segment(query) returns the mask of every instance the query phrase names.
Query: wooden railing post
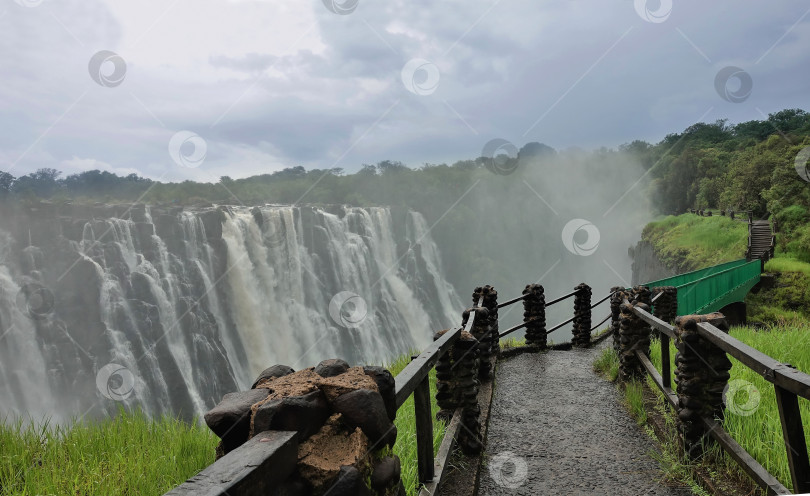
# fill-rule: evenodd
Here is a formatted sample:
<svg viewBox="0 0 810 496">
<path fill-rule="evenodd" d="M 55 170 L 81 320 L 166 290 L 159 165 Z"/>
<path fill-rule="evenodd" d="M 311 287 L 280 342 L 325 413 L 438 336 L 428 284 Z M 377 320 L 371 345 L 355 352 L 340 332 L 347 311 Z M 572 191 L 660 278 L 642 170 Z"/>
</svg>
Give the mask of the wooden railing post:
<svg viewBox="0 0 810 496">
<path fill-rule="evenodd" d="M 586 283 L 581 283 L 575 287 L 576 293 L 574 297 L 574 310 L 573 331 L 572 344 L 577 347 L 586 347 L 590 345 L 591 337 L 591 325 L 592 321 L 591 312 L 591 301 L 592 289 Z"/>
<path fill-rule="evenodd" d="M 429 376 L 425 376 L 414 391 L 414 405 L 417 449 L 418 475 L 420 483 L 424 483 L 432 480 L 434 475 L 433 442 L 433 426 L 430 397 Z"/>
<path fill-rule="evenodd" d="M 546 318 L 545 313 L 545 299 L 543 286 L 538 284 L 530 284 L 525 287 L 522 294 L 526 296 L 523 300 L 524 312 L 524 322 L 527 322 L 525 336 L 527 345 L 543 349 L 547 348 Z"/>
<path fill-rule="evenodd" d="M 676 391 L 678 395 L 678 416 L 677 423 L 685 454 L 689 457 L 694 458 L 702 454 L 705 446 L 704 440 L 709 440 L 707 428 L 702 418 L 719 419 L 721 423 L 724 416 L 724 392 L 730 376 L 729 371 L 732 365 L 724 351 L 699 335 L 697 324 L 701 322 L 708 322 L 727 334 L 729 327 L 723 315 L 717 312 L 713 314 L 680 316 L 676 319 L 675 340 L 678 351 L 676 355 Z"/>
<path fill-rule="evenodd" d="M 810 465 L 797 395 L 775 384 L 776 397 L 791 476 L 795 493 L 810 493 Z"/>
</svg>

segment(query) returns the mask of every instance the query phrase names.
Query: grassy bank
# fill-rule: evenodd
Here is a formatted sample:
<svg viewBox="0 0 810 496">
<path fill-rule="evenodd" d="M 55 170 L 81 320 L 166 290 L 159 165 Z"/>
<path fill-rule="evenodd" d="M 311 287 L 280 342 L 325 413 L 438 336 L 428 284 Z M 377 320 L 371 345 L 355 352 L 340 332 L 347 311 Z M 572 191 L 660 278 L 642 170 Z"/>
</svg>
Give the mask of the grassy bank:
<svg viewBox="0 0 810 496">
<path fill-rule="evenodd" d="M 723 216 L 703 217 L 689 213 L 676 216 L 668 216 L 646 225 L 642 233 L 642 240 L 650 243 L 658 257 L 664 265 L 678 273 L 691 271 L 744 257 L 747 246 L 747 225 L 743 222 L 735 221 Z"/>
<path fill-rule="evenodd" d="M 214 449 L 219 439 L 203 425 L 186 423 L 170 417 L 150 419 L 140 412 L 129 413 L 122 411 L 117 417 L 97 422 L 75 422 L 66 426 L 50 426 L 47 422 L 33 423 L 20 420 L 0 423 L 0 495 L 105 495 L 126 494 L 159 495 L 167 491 L 214 461 Z"/>
<path fill-rule="evenodd" d="M 117 417 L 95 422 L 73 422 L 63 426 L 17 420 L 0 422 L 0 495 L 138 495 L 161 495 L 214 462 L 216 446 L 219 439 L 202 423 L 188 424 L 171 417 L 150 419 L 142 413 L 121 411 Z M 402 465 L 402 478 L 410 496 L 417 493 L 416 439 L 412 396 L 399 410 L 396 421 L 398 436 L 393 450 L 400 458 Z M 387 367 L 395 376 L 411 361 L 409 354 L 401 357 Z M 434 453 L 438 448 L 445 431 L 444 423 L 434 422 Z M 430 373 L 431 397 L 434 412 L 438 411 L 435 399 L 435 370 Z"/>
<path fill-rule="evenodd" d="M 731 357 L 732 365 L 729 384 L 735 393 L 728 397 L 724 425 L 725 430 L 760 463 L 787 487 L 791 488 L 791 481 L 773 385 Z M 810 338 L 810 323 L 798 323 L 787 326 L 775 326 L 765 331 L 744 327 L 731 329 L 730 335 L 783 363 L 789 363 L 804 372 L 810 372 L 810 349 L 807 345 Z M 660 346 L 654 343 L 651 350 L 651 360 L 659 370 L 661 365 Z M 800 408 L 804 419 L 810 418 L 810 402 L 800 399 Z M 670 346 L 671 361 L 674 367 L 675 347 Z M 724 453 L 725 465 L 735 464 Z M 810 443 L 810 430 L 805 433 L 806 442 Z M 674 370 L 672 380 L 674 385 Z"/>
</svg>

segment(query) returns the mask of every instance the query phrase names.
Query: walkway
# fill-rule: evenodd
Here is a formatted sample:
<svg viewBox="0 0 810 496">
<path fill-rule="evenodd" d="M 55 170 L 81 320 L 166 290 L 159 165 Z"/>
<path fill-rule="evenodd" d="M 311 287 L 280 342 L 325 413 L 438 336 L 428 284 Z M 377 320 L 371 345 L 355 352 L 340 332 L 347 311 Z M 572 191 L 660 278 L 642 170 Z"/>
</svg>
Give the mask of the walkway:
<svg viewBox="0 0 810 496">
<path fill-rule="evenodd" d="M 487 439 L 485 464 L 482 468 L 479 495 L 517 494 L 522 495 L 691 495 L 689 489 L 668 487 L 660 482 L 662 475 L 657 463 L 650 454 L 655 448 L 653 443 L 629 415 L 615 386 L 593 372 L 592 363 L 601 351 L 594 349 L 549 352 L 544 354 L 524 354 L 499 362 Z"/>
</svg>

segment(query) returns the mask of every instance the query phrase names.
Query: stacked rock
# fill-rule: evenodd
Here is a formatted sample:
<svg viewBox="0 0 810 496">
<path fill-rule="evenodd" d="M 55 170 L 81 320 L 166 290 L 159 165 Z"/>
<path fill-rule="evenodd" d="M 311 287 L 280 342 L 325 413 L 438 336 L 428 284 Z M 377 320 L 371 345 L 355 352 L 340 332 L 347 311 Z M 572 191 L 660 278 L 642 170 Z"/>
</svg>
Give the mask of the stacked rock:
<svg viewBox="0 0 810 496">
<path fill-rule="evenodd" d="M 694 458 L 702 455 L 705 444 L 701 441 L 711 439 L 700 417 L 717 418 L 722 422 L 724 413 L 723 394 L 730 376 L 729 371 L 732 365 L 725 352 L 700 336 L 698 332 L 697 323 L 708 322 L 727 334 L 729 327 L 722 313 L 715 312 L 711 314 L 682 316 L 676 319 L 675 342 L 677 349 L 675 379 L 678 398 L 678 431 L 682 438 L 686 454 Z"/>
<path fill-rule="evenodd" d="M 526 344 L 530 346 L 535 346 L 543 349 L 547 347 L 547 340 L 545 310 L 545 304 L 544 289 L 542 285 L 536 284 L 528 284 L 522 292 L 524 296 L 523 302 L 524 310 L 524 320 L 527 324 L 525 334 Z"/>
<path fill-rule="evenodd" d="M 474 305 L 478 300 L 478 296 L 483 296 L 482 306 L 488 309 L 488 315 L 490 346 L 490 353 L 497 355 L 500 351 L 499 341 L 500 341 L 498 318 L 497 290 L 489 284 L 482 288 L 482 293 L 473 292 L 473 301 Z"/>
<path fill-rule="evenodd" d="M 455 409 L 461 406 L 461 388 L 458 386 L 455 374 L 452 349 L 450 352 L 444 354 L 439 358 L 435 367 L 436 373 L 436 399 L 440 409 L 436 416 L 437 419 L 447 421 L 451 418 Z M 450 329 L 445 329 L 434 334 L 434 341 L 440 338 Z"/>
<path fill-rule="evenodd" d="M 459 389 L 458 397 L 460 402 L 459 406 L 463 407 L 461 423 L 463 427 L 459 432 L 457 443 L 467 455 L 472 455 L 480 453 L 483 447 L 480 437 L 480 409 L 477 398 L 479 389 L 478 372 L 479 362 L 479 344 L 473 335 L 463 331 L 451 350 L 453 360 L 452 371 L 455 386 Z"/>
<path fill-rule="evenodd" d="M 586 347 L 590 345 L 591 337 L 591 303 L 592 289 L 587 284 L 581 283 L 575 287 L 574 306 L 573 335 L 572 344 L 577 347 Z"/>
<path fill-rule="evenodd" d="M 474 306 L 482 298 L 482 307 L 486 309 L 485 311 L 477 311 L 475 317 L 474 323 L 470 331 L 477 340 L 480 360 L 479 375 L 482 380 L 489 380 L 492 368 L 491 357 L 493 353 L 493 349 L 499 345 L 496 339 L 493 343 L 493 338 L 497 333 L 497 315 L 495 318 L 496 328 L 494 333 L 491 325 L 492 320 L 487 303 L 492 304 L 493 300 L 497 308 L 497 293 L 492 286 L 487 285 L 482 287 L 475 288 L 472 296 Z"/>
<path fill-rule="evenodd" d="M 624 292 L 624 288 L 616 286 L 611 288 L 610 308 L 611 312 L 611 324 L 613 336 L 613 346 L 614 350 L 618 355 L 620 344 L 620 307 L 623 301 L 623 299 L 627 297 L 626 293 Z"/>
<path fill-rule="evenodd" d="M 653 298 L 654 297 L 658 296 L 653 306 L 653 314 L 658 318 L 668 323 L 673 322 L 677 315 L 677 289 L 673 286 L 666 286 L 662 287 L 656 287 L 652 289 Z M 660 297 L 657 295 L 663 293 Z"/>
<path fill-rule="evenodd" d="M 219 457 L 237 448 L 255 435 L 268 430 L 297 432 L 298 452 L 290 465 L 296 469 L 273 490 L 283 494 L 377 495 L 404 494 L 399 459 L 387 449 L 395 443 L 397 431 L 393 423 L 396 417 L 395 381 L 390 372 L 381 367 L 350 367 L 343 359 L 324 360 L 317 366 L 295 372 L 289 366 L 275 365 L 262 372 L 248 391 L 226 394 L 222 401 L 205 415 L 205 420 L 210 429 L 222 439 L 217 451 Z"/>
<path fill-rule="evenodd" d="M 632 294 L 632 301 L 645 304 L 649 308 L 651 305 L 652 293 L 648 286 L 639 285 L 633 287 Z"/>
<path fill-rule="evenodd" d="M 643 366 L 636 356 L 635 351 L 639 350 L 648 355 L 650 350 L 650 327 L 633 312 L 633 308 L 639 308 L 649 312 L 650 306 L 636 301 L 620 304 L 620 327 L 619 350 L 619 377 L 621 381 L 628 381 L 633 378 L 643 377 L 644 371 Z"/>
</svg>

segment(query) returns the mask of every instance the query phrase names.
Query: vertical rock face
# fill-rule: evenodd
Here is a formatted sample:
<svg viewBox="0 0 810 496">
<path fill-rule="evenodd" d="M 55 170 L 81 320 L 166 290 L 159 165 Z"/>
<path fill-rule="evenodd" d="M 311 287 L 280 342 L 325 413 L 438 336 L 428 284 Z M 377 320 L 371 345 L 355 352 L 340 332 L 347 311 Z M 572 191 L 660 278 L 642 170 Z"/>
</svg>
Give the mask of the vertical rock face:
<svg viewBox="0 0 810 496">
<path fill-rule="evenodd" d="M 676 272 L 663 264 L 656 254 L 651 244 L 646 241 L 640 241 L 629 251 L 632 259 L 632 284 L 637 285 L 647 281 L 653 281 L 673 276 Z"/>
<path fill-rule="evenodd" d="M 296 367 L 313 365 L 326 356 L 342 356 L 353 362 L 377 362 L 429 343 L 433 330 L 457 324 L 460 300 L 442 274 L 441 260 L 423 219 L 418 213 L 378 208 L 261 206 L 252 208 L 223 207 L 186 211 L 179 207 L 150 207 L 143 205 L 54 205 L 43 203 L 30 208 L 0 204 L 0 413 L 48 414 L 57 419 L 84 414 L 95 416 L 114 411 L 120 403 L 140 407 L 150 414 L 172 413 L 190 417 L 204 413 L 227 392 L 247 388 L 266 363 L 286 362 Z"/>
</svg>

